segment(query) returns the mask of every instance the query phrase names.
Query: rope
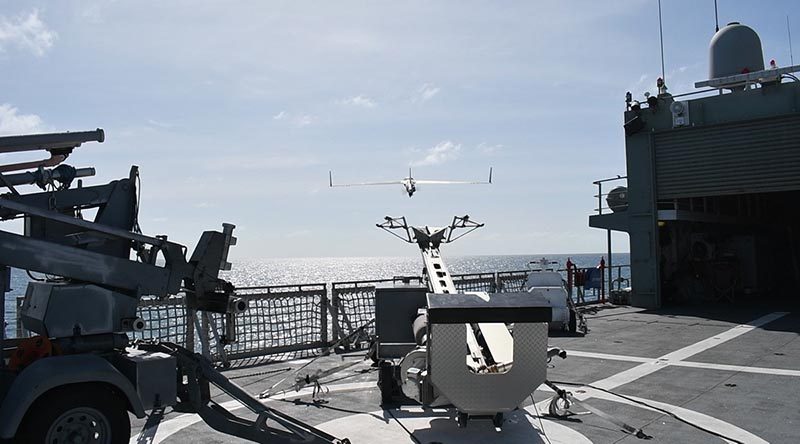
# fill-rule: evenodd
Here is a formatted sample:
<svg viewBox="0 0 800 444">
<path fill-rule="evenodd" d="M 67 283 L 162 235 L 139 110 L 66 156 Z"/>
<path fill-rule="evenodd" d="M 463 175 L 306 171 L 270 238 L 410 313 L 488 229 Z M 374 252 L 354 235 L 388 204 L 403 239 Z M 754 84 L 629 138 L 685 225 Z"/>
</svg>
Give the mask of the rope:
<svg viewBox="0 0 800 444">
<path fill-rule="evenodd" d="M 532 403 L 533 406 L 536 413 L 536 416 L 539 422 L 541 434 L 547 440 L 548 444 L 552 444 L 552 443 L 546 433 L 543 424 L 540 413 L 539 414 L 538 407 L 534 399 L 533 394 L 530 395 L 530 396 Z"/>
<path fill-rule="evenodd" d="M 392 418 L 408 435 L 416 444 L 422 444 L 412 433 L 412 432 L 408 430 L 408 428 L 397 419 L 392 412 L 391 409 L 386 409 L 388 410 L 385 410 Z"/>
<path fill-rule="evenodd" d="M 258 372 L 232 376 L 226 379 L 233 380 L 251 377 L 262 376 L 291 371 L 291 368 L 281 368 L 281 369 L 265 371 Z"/>
<path fill-rule="evenodd" d="M 610 394 L 634 403 L 654 410 L 671 417 L 681 422 L 694 428 L 719 438 L 738 444 L 744 444 L 743 442 L 727 436 L 718 432 L 706 428 L 694 423 L 666 410 L 632 398 L 612 391 L 588 384 L 571 382 L 551 381 L 552 383 L 557 384 L 576 386 L 583 386 L 606 393 Z"/>
</svg>

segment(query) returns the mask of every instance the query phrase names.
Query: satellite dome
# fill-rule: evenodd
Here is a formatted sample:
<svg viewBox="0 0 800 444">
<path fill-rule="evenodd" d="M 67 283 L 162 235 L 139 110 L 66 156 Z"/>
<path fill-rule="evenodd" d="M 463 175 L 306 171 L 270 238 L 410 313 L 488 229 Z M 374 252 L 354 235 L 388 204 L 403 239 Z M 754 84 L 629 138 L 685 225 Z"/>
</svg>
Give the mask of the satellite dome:
<svg viewBox="0 0 800 444">
<path fill-rule="evenodd" d="M 627 187 L 623 186 L 618 186 L 610 191 L 607 196 L 606 201 L 610 209 L 614 212 L 618 212 L 627 210 L 628 206 Z"/>
<path fill-rule="evenodd" d="M 763 52 L 759 36 L 753 29 L 737 22 L 732 22 L 718 31 L 711 40 L 709 49 L 710 53 L 709 78 L 713 79 L 764 70 Z"/>
</svg>

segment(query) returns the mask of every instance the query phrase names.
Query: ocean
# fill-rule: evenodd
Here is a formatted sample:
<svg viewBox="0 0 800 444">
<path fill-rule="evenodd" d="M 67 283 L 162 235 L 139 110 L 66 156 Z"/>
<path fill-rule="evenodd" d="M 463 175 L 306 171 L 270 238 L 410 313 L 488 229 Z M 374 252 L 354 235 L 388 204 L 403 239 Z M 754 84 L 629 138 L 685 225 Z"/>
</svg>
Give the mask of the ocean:
<svg viewBox="0 0 800 444">
<path fill-rule="evenodd" d="M 405 256 L 401 257 L 339 257 L 317 258 L 276 258 L 243 260 L 233 263 L 231 271 L 222 274 L 237 287 L 324 283 L 390 278 L 396 276 L 416 276 L 421 274 L 422 262 L 420 256 Z M 526 270 L 530 262 L 546 257 L 559 262 L 563 268 L 568 258 L 580 268 L 597 267 L 601 257 L 607 256 L 602 253 L 559 255 L 521 255 L 465 256 L 444 257 L 452 274 L 461 274 Z M 23 296 L 29 279 L 24 270 L 12 269 L 11 280 L 12 292 L 6 293 L 5 304 L 6 333 L 15 337 L 16 327 L 16 301 L 18 296 Z M 615 253 L 612 258 L 613 265 L 629 265 L 629 253 Z M 621 271 L 622 277 L 629 277 L 629 267 L 623 267 Z M 616 269 L 613 276 L 617 276 Z"/>
</svg>

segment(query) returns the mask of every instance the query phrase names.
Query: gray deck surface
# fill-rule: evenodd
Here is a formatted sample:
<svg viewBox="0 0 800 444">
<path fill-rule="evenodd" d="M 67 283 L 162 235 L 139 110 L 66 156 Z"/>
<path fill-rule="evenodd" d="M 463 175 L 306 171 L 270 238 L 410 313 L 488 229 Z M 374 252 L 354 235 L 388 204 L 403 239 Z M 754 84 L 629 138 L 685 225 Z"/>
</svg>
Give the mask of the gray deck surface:
<svg viewBox="0 0 800 444">
<path fill-rule="evenodd" d="M 611 391 L 660 405 L 694 423 L 710 418 L 704 425 L 742 442 L 800 443 L 800 313 L 767 308 L 695 307 L 656 311 L 604 305 L 591 308 L 587 314 L 590 331 L 585 337 L 552 337 L 549 343 L 575 354 L 565 360 L 555 359 L 547 373 L 550 380 L 612 387 Z M 283 399 L 266 401 L 271 406 L 340 437 L 347 437 L 354 443 L 518 443 L 559 442 L 630 443 L 643 441 L 621 431 L 617 426 L 593 414 L 580 414 L 566 419 L 538 418 L 529 400 L 520 411 L 508 415 L 502 433 L 495 432 L 489 421 L 471 420 L 467 428 L 458 430 L 447 408 L 424 412 L 415 405 L 381 409 L 376 372 L 367 360 L 327 379 L 326 403 L 314 403 L 307 391 Z M 654 437 L 649 442 L 678 443 L 710 443 L 726 441 L 658 412 L 584 387 L 566 387 L 587 404 L 608 412 Z M 193 416 L 168 411 L 160 425 L 139 436 L 145 421 L 132 418 L 133 435 L 131 443 L 184 442 L 225 443 L 241 441 L 212 430 Z M 292 381 L 294 373 L 281 370 L 300 367 L 306 360 L 263 364 L 224 372 L 250 393 L 257 394 L 289 374 Z M 303 374 L 338 365 L 343 361 L 363 361 L 363 353 L 318 358 Z M 546 401 L 553 393 L 539 389 L 534 395 L 540 413 L 546 413 Z M 756 328 L 739 326 L 771 314 L 774 320 Z M 216 395 L 218 402 L 228 401 L 224 395 Z M 247 410 L 237 409 L 236 414 L 245 414 Z M 671 353 L 684 348 L 680 356 Z M 546 436 L 539 434 L 543 424 Z M 585 411 L 578 405 L 573 411 Z"/>
</svg>

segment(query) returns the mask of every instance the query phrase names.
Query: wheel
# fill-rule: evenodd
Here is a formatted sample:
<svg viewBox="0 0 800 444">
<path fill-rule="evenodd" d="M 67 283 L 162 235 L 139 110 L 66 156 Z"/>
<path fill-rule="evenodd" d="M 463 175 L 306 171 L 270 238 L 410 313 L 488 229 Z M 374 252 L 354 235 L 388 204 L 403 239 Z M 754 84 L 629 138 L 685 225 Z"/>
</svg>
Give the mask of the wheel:
<svg viewBox="0 0 800 444">
<path fill-rule="evenodd" d="M 380 362 L 377 355 L 377 342 L 376 340 L 372 340 L 369 347 L 367 354 L 367 357 L 373 362 L 374 366 Z"/>
<path fill-rule="evenodd" d="M 30 407 L 21 425 L 15 442 L 31 444 L 91 443 L 104 444 L 121 444 L 128 443 L 130 439 L 130 421 L 126 407 L 126 401 L 107 387 L 96 384 L 73 384 L 52 390 L 41 397 Z"/>
<path fill-rule="evenodd" d="M 499 431 L 500 427 L 501 428 L 504 421 L 504 415 L 502 412 L 498 412 L 493 416 L 492 421 L 495 428 Z"/>
<path fill-rule="evenodd" d="M 469 416 L 467 413 L 459 412 L 458 412 L 456 416 L 456 420 L 458 428 L 465 428 L 467 425 L 468 420 Z"/>
<path fill-rule="evenodd" d="M 394 369 L 391 362 L 384 361 L 380 361 L 379 366 L 378 385 L 381 395 L 381 405 L 392 404 L 394 397 L 395 386 L 394 375 Z"/>
<path fill-rule="evenodd" d="M 569 312 L 568 331 L 573 334 L 577 332 L 577 314 L 575 310 L 572 308 Z"/>
</svg>

